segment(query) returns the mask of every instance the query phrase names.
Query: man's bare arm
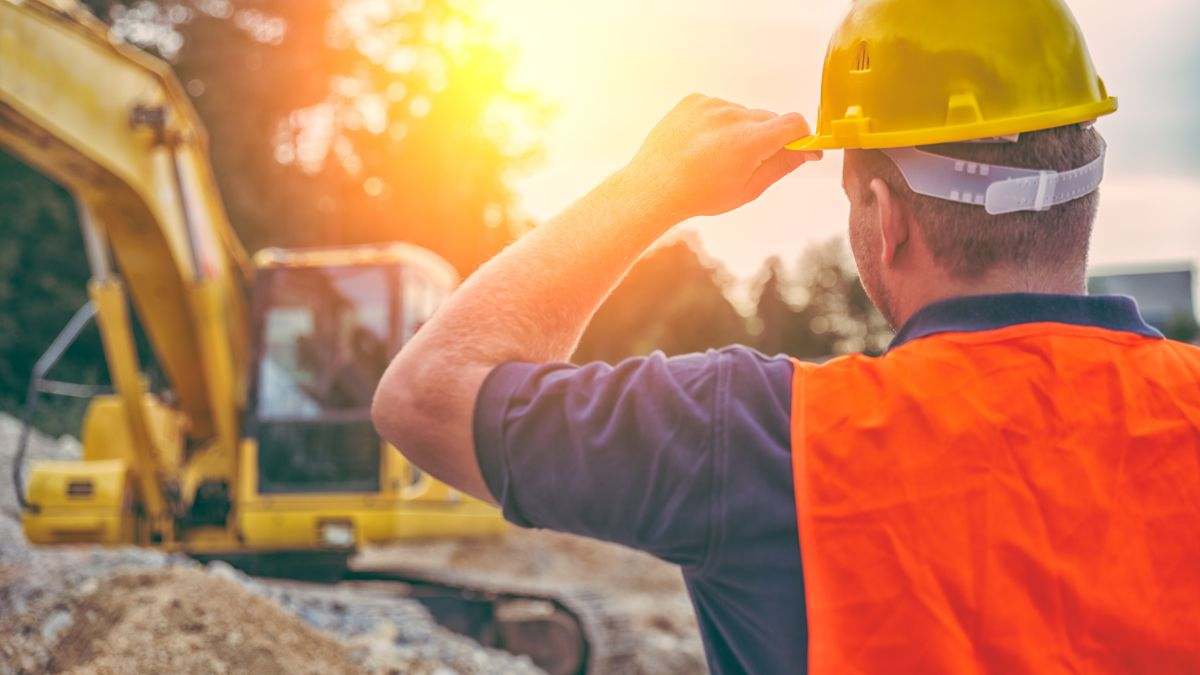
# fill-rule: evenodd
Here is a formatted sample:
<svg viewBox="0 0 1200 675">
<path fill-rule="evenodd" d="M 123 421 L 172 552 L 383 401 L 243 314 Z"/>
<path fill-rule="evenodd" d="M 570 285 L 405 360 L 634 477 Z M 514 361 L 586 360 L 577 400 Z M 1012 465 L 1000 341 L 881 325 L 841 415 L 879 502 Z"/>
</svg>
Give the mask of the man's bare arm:
<svg viewBox="0 0 1200 675">
<path fill-rule="evenodd" d="M 784 144 L 809 133 L 805 120 L 797 114 L 779 115 L 693 94 L 685 99 L 656 126 L 633 161 L 559 216 L 532 231 L 481 268 L 458 289 L 390 364 L 374 396 L 373 417 L 381 436 L 402 449 L 408 458 L 437 478 L 476 497 L 493 501 L 476 461 L 471 431 L 475 398 L 491 369 L 507 361 L 548 362 L 568 360 L 595 311 L 643 252 L 671 227 L 691 217 L 728 212 L 754 199 L 813 155 L 782 150 Z"/>
</svg>

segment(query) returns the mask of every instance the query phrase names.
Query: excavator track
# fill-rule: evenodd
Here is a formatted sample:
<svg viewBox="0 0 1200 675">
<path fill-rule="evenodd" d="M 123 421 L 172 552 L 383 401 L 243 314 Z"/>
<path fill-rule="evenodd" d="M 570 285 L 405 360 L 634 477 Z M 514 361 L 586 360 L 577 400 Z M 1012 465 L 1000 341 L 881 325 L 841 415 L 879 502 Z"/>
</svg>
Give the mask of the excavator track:
<svg viewBox="0 0 1200 675">
<path fill-rule="evenodd" d="M 635 672 L 636 638 L 627 616 L 613 610 L 603 597 L 582 585 L 541 580 L 535 584 L 491 575 L 414 564 L 354 565 L 352 551 L 292 551 L 288 552 L 191 555 L 202 563 L 221 560 L 252 576 L 267 580 L 281 580 L 346 587 L 378 596 L 394 595 L 422 602 L 440 625 L 486 646 L 529 657 L 534 664 L 551 675 L 622 675 Z"/>
<path fill-rule="evenodd" d="M 390 566 L 385 568 L 351 569 L 346 572 L 343 583 L 371 587 L 386 583 L 386 590 L 397 590 L 402 595 L 422 602 L 443 626 L 472 638 L 484 645 L 528 656 L 541 668 L 552 675 L 601 675 L 633 673 L 636 639 L 626 618 L 610 608 L 601 596 L 584 588 L 562 584 L 533 584 L 447 570 L 434 570 L 418 567 Z"/>
</svg>

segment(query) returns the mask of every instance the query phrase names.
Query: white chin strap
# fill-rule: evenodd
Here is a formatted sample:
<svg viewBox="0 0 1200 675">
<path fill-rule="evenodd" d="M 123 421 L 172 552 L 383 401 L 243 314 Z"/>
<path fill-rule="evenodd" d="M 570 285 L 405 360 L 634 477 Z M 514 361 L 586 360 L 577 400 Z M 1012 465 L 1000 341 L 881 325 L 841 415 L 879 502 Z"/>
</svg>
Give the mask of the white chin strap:
<svg viewBox="0 0 1200 675">
<path fill-rule="evenodd" d="M 989 214 L 996 215 L 1024 211 L 1043 211 L 1089 194 L 1098 189 L 1103 177 L 1106 147 L 1096 160 L 1083 167 L 1067 172 L 1041 171 L 976 163 L 942 156 L 910 147 L 881 150 L 896 164 L 912 191 L 924 195 L 961 203 L 983 206 Z"/>
</svg>

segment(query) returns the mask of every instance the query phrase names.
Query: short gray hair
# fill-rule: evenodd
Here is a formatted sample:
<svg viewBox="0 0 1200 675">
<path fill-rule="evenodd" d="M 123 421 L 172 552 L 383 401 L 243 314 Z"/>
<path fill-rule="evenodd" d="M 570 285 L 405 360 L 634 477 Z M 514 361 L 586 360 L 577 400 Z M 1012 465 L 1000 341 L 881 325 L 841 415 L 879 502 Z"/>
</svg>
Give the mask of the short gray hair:
<svg viewBox="0 0 1200 675">
<path fill-rule="evenodd" d="M 921 228 L 936 260 L 953 276 L 965 279 L 978 278 L 994 268 L 1003 266 L 1039 272 L 1054 270 L 1078 273 L 1086 268 L 1090 238 L 1098 206 L 1098 192 L 1041 212 L 1019 212 L 993 216 L 980 207 L 943 200 L 914 193 L 890 159 L 879 150 L 848 150 L 847 159 L 864 192 L 874 178 L 882 178 L 906 205 Z M 926 146 L 922 149 L 952 158 L 982 163 L 1040 170 L 1068 171 L 1082 167 L 1099 157 L 1103 149 L 1103 139 L 1091 125 L 1073 125 L 1022 134 L 1016 143 L 960 143 Z"/>
</svg>

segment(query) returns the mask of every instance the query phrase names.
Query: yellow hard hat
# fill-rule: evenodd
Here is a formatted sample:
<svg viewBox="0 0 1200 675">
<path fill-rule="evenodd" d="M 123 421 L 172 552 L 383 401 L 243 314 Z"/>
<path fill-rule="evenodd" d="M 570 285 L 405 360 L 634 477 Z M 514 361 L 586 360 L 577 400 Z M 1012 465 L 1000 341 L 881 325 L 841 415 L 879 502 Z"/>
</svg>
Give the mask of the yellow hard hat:
<svg viewBox="0 0 1200 675">
<path fill-rule="evenodd" d="M 824 67 L 820 109 L 816 133 L 787 145 L 794 150 L 853 148 L 895 148 L 1007 136 L 1093 120 L 1117 110 L 1117 99 L 1110 97 L 1092 62 L 1081 31 L 1063 0 L 856 0 L 830 42 Z"/>
</svg>

